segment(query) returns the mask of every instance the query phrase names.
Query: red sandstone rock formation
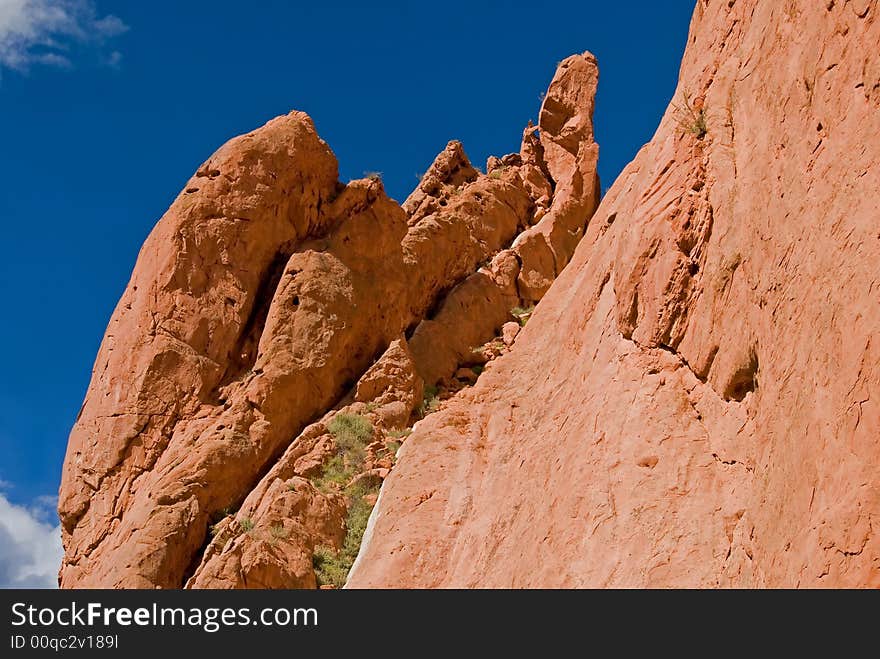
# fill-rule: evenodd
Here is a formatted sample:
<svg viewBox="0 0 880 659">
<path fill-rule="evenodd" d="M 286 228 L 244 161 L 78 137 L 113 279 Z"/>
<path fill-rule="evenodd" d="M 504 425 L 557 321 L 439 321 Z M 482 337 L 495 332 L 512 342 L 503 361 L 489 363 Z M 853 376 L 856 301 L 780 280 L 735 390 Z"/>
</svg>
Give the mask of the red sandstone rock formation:
<svg viewBox="0 0 880 659">
<path fill-rule="evenodd" d="M 529 227 L 518 236 L 510 248 L 497 253 L 492 260 L 452 290 L 436 314 L 419 324 L 410 341 L 420 374 L 430 383 L 454 372 L 456 365 L 473 361 L 472 348 L 490 340 L 510 317 L 510 309 L 535 303 L 541 299 L 554 279 L 568 263 L 598 203 L 600 189 L 597 173 L 598 147 L 594 140 L 592 118 L 598 75 L 595 58 L 589 53 L 568 57 L 561 62 L 545 96 L 538 126 L 525 130 L 520 154 L 490 159 L 486 166 L 489 178 L 524 181 L 537 205 Z M 404 204 L 405 208 L 422 197 L 423 185 Z M 535 128 L 540 131 L 540 139 L 534 135 Z"/>
<path fill-rule="evenodd" d="M 306 116 L 296 112 L 226 144 L 198 171 L 147 240 L 97 357 L 93 380 L 68 446 L 60 503 L 66 553 L 61 575 L 62 586 L 268 588 L 341 584 L 355 554 L 349 587 L 756 586 L 880 586 L 880 350 L 880 140 L 880 25 L 877 0 L 767 2 L 698 0 L 676 94 L 655 135 L 616 181 L 599 208 L 592 112 L 598 72 L 589 53 L 562 61 L 534 126 L 526 127 L 520 153 L 488 160 L 486 175 L 471 166 L 460 143 L 451 141 L 402 207 L 388 199 L 377 179 L 338 184 L 335 159 Z M 351 534 L 375 503 L 359 554 Z"/>
<path fill-rule="evenodd" d="M 880 586 L 880 139 L 880 8 L 876 1 L 698 1 L 675 96 L 653 139 L 624 171 L 593 218 L 572 262 L 543 299 L 509 353 L 490 365 L 474 387 L 462 391 L 439 412 L 418 423 L 384 486 L 348 584 L 353 587 L 756 586 Z"/>
<path fill-rule="evenodd" d="M 597 74 L 592 56 L 577 56 L 564 61 L 547 95 L 556 104 L 541 113 L 542 136 L 527 137 L 522 153 L 505 156 L 484 175 L 471 166 L 460 143 L 450 142 L 403 208 L 387 197 L 377 178 L 338 184 L 336 161 L 306 115 L 294 112 L 225 145 L 200 168 L 147 240 L 100 349 L 91 384 L 68 446 L 59 504 L 65 547 L 62 587 L 315 587 L 313 557 L 317 551 L 351 553 L 351 515 L 376 496 L 364 488 L 383 479 L 393 465 L 393 440 L 403 440 L 411 418 L 424 413 L 423 388 L 443 380 L 444 396 L 465 384 L 453 377 L 463 363 L 476 364 L 498 355 L 501 349 L 472 353 L 499 333 L 514 307 L 538 299 L 570 257 L 597 202 L 596 155 L 591 119 Z M 412 353 L 403 333 L 430 335 L 450 350 L 438 364 L 416 339 Z M 367 429 L 368 445 L 360 446 L 333 429 L 336 421 Z M 466 299 L 476 273 L 495 288 L 485 299 Z M 431 331 L 422 327 L 442 317 Z"/>
</svg>

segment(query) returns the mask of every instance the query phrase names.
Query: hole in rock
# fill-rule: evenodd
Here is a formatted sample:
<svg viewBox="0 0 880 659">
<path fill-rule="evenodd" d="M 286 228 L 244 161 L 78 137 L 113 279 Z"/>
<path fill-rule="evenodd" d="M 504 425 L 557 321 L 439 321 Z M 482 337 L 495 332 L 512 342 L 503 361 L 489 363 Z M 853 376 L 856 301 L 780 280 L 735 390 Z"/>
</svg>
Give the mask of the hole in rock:
<svg viewBox="0 0 880 659">
<path fill-rule="evenodd" d="M 723 396 L 726 400 L 742 401 L 748 393 L 755 391 L 757 387 L 758 358 L 754 350 L 750 350 L 747 361 L 738 367 L 733 373 L 724 389 Z"/>
</svg>

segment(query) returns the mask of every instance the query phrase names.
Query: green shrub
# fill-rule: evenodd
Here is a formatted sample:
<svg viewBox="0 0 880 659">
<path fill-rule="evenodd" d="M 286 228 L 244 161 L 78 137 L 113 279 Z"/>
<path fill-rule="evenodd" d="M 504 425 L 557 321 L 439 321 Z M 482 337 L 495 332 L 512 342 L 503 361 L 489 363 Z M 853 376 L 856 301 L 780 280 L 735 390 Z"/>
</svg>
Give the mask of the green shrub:
<svg viewBox="0 0 880 659">
<path fill-rule="evenodd" d="M 371 511 L 373 506 L 364 499 L 366 495 L 375 493 L 378 489 L 379 482 L 366 486 L 354 486 L 349 494 L 351 498 L 346 520 L 346 535 L 342 551 L 350 555 L 352 564 L 359 550 Z"/>
<path fill-rule="evenodd" d="M 393 429 L 388 431 L 387 435 L 394 439 L 399 439 L 408 437 L 412 432 L 412 428 L 403 428 L 401 429 Z"/>
<path fill-rule="evenodd" d="M 336 441 L 337 445 L 344 451 L 361 448 L 372 438 L 373 428 L 370 421 L 358 414 L 338 413 L 329 423 L 327 428 Z"/>
<path fill-rule="evenodd" d="M 360 470 L 365 456 L 365 446 L 373 438 L 374 428 L 367 419 L 357 414 L 339 413 L 327 424 L 327 429 L 333 436 L 339 450 L 325 463 L 322 475 L 312 482 L 325 493 L 332 485 L 337 489 L 343 489 L 348 499 L 348 509 L 346 519 L 346 534 L 342 546 L 338 552 L 326 547 L 317 547 L 314 552 L 313 563 L 318 584 L 342 587 L 358 552 L 372 506 L 363 499 L 365 495 L 377 491 L 381 481 L 377 481 L 345 487 Z"/>
<path fill-rule="evenodd" d="M 367 419 L 357 414 L 338 413 L 327 426 L 329 431 L 333 436 L 340 452 L 348 457 L 350 464 L 359 465 L 363 462 L 365 455 L 365 447 L 372 437 L 373 433 L 373 427 Z"/>
<path fill-rule="evenodd" d="M 356 485 L 345 492 L 349 498 L 349 504 L 346 520 L 346 532 L 342 546 L 338 552 L 326 547 L 316 547 L 313 557 L 313 564 L 318 585 L 332 585 L 338 588 L 343 587 L 360 548 L 373 505 L 363 499 L 368 494 L 374 493 L 378 490 L 379 482 L 367 485 Z"/>
<path fill-rule="evenodd" d="M 327 424 L 327 429 L 334 438 L 337 446 L 337 452 L 324 465 L 322 474 L 313 480 L 313 484 L 323 492 L 344 487 L 361 468 L 366 455 L 365 448 L 372 438 L 373 434 L 373 426 L 367 419 L 357 414 L 339 413 Z"/>
<path fill-rule="evenodd" d="M 351 479 L 354 475 L 354 470 L 346 465 L 343 455 L 337 454 L 331 457 L 325 464 L 321 475 L 314 480 L 314 485 L 321 491 L 326 493 L 332 489 L 339 489 L 344 487 Z M 333 485 L 337 486 L 336 488 L 330 487 Z"/>
<path fill-rule="evenodd" d="M 288 537 L 290 533 L 281 523 L 279 523 L 270 527 L 270 534 L 273 539 L 283 539 Z"/>
<path fill-rule="evenodd" d="M 529 307 L 515 307 L 511 310 L 511 314 L 515 317 L 522 327 L 526 327 L 525 326 L 528 320 L 532 314 L 534 310 L 534 305 L 530 305 Z"/>
<path fill-rule="evenodd" d="M 345 584 L 350 566 L 345 566 L 344 562 L 340 558 L 340 554 L 327 547 L 320 546 L 315 548 L 313 556 L 313 565 L 318 586 L 327 585 L 332 585 L 337 588 L 341 588 Z"/>
<path fill-rule="evenodd" d="M 248 533 L 254 529 L 255 525 L 253 521 L 250 517 L 245 517 L 239 520 L 239 524 L 240 528 L 243 532 Z"/>
<path fill-rule="evenodd" d="M 376 171 L 368 171 L 364 173 L 364 177 L 372 181 L 382 181 L 382 172 Z"/>
<path fill-rule="evenodd" d="M 435 411 L 439 407 L 440 401 L 437 387 L 433 385 L 429 385 L 424 387 L 424 395 L 423 400 L 419 408 L 419 414 L 423 417 Z"/>
<path fill-rule="evenodd" d="M 683 131 L 694 135 L 699 139 L 704 138 L 708 131 L 706 120 L 705 111 L 702 107 L 698 110 L 695 109 L 687 93 L 682 93 L 683 101 L 682 105 L 672 104 L 676 112 L 676 118 L 679 128 Z"/>
</svg>

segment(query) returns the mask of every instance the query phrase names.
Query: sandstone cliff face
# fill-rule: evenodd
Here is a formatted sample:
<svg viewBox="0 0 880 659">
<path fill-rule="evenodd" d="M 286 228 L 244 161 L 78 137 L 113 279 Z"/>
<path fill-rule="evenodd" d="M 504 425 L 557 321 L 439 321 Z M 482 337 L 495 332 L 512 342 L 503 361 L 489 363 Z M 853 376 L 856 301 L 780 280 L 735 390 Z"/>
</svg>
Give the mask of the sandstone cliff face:
<svg viewBox="0 0 880 659">
<path fill-rule="evenodd" d="M 527 130 L 521 153 L 490 160 L 486 175 L 471 166 L 460 143 L 450 142 L 403 207 L 387 197 L 378 178 L 339 184 L 335 159 L 305 114 L 293 112 L 225 145 L 200 168 L 148 238 L 102 344 L 88 393 L 68 445 L 59 503 L 65 552 L 60 579 L 63 587 L 313 587 L 322 583 L 341 585 L 361 539 L 351 531 L 365 519 L 410 424 L 445 397 L 475 380 L 479 366 L 508 348 L 497 336 L 516 308 L 524 309 L 541 298 L 570 258 L 599 199 L 591 110 L 598 77 L 594 57 L 588 54 L 565 59 L 552 83 L 539 119 L 540 137 Z"/>
<path fill-rule="evenodd" d="M 880 266 L 880 25 L 877 0 L 698 0 L 676 94 L 653 139 L 624 171 L 599 206 L 592 114 L 598 69 L 588 52 L 561 62 L 534 126 L 525 128 L 520 153 L 489 159 L 484 175 L 469 162 L 461 144 L 450 142 L 403 205 L 387 198 L 378 179 L 338 183 L 336 161 L 306 115 L 293 113 L 226 144 L 199 169 L 147 240 L 100 349 L 89 391 L 70 439 L 60 499 L 65 551 L 61 586 L 237 588 L 417 586 L 880 586 Z"/>
<path fill-rule="evenodd" d="M 491 363 L 476 384 L 416 425 L 384 486 L 348 585 L 353 587 L 538 586 L 880 586 L 880 199 L 880 8 L 875 0 L 698 1 L 674 101 L 651 141 L 621 175 L 594 215 L 571 263 L 540 304 L 510 353 Z"/>
</svg>

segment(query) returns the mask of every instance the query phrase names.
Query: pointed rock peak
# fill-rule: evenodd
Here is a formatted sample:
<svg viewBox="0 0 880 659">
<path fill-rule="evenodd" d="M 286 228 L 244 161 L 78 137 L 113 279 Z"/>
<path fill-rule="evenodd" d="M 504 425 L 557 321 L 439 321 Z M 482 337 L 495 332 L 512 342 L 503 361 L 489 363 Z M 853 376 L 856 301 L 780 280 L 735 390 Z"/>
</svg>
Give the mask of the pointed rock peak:
<svg viewBox="0 0 880 659">
<path fill-rule="evenodd" d="M 593 141 L 593 115 L 595 95 L 598 83 L 598 66 L 596 58 L 589 51 L 579 55 L 573 55 L 561 61 L 544 98 L 539 117 L 539 127 L 542 142 L 550 141 L 575 154 L 580 143 Z"/>
<path fill-rule="evenodd" d="M 60 498 L 66 556 L 60 578 L 62 587 L 303 587 L 342 585 L 359 547 L 363 529 L 344 520 L 367 513 L 413 424 L 478 379 L 484 364 L 501 355 L 512 341 L 512 309 L 526 309 L 542 297 L 571 255 L 595 206 L 596 144 L 579 143 L 576 155 L 538 136 L 531 162 L 514 153 L 491 159 L 484 176 L 472 165 L 459 141 L 448 142 L 402 208 L 385 194 L 379 171 L 342 184 L 335 158 L 307 115 L 295 111 L 227 143 L 199 168 L 148 238 L 99 353 L 86 402 L 70 438 Z M 557 173 L 551 182 L 544 154 Z"/>
<path fill-rule="evenodd" d="M 447 145 L 436 157 L 432 164 L 422 178 L 418 186 L 402 205 L 408 213 L 413 213 L 419 206 L 426 196 L 432 197 L 437 196 L 443 186 L 457 187 L 465 183 L 469 183 L 476 179 L 479 173 L 471 164 L 460 141 L 452 140 Z"/>
</svg>

